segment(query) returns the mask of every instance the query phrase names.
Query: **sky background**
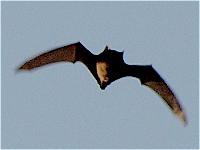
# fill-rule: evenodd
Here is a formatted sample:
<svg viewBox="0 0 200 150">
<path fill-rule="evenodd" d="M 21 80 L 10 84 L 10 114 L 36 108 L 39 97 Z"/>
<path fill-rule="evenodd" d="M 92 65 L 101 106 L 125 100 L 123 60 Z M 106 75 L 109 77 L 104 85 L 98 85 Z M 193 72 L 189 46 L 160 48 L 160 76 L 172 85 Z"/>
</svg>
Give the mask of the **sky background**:
<svg viewBox="0 0 200 150">
<path fill-rule="evenodd" d="M 198 108 L 199 104 L 198 89 L 198 1 L 194 2 L 2 2 L 2 98 L 1 104 L 2 138 L 2 148 L 109 148 L 198 148 Z M 60 63 L 47 66 L 32 72 L 22 72 L 16 73 L 16 68 L 29 58 L 53 48 L 73 43 L 79 41 L 95 54 L 99 54 L 107 44 L 111 49 L 124 50 L 124 61 L 129 64 L 152 64 L 174 91 L 185 109 L 189 124 L 185 127 L 170 111 L 163 101 L 153 92 L 140 84 L 139 80 L 129 77 L 117 81 L 108 86 L 104 91 L 100 89 L 95 80 L 83 64 Z"/>
</svg>

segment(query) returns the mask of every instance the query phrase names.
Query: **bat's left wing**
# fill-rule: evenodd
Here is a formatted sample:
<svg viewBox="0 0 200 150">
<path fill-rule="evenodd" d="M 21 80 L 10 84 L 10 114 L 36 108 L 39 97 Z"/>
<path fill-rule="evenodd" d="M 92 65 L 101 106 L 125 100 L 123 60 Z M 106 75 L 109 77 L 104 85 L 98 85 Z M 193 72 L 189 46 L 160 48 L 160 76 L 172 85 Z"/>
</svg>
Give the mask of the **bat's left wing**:
<svg viewBox="0 0 200 150">
<path fill-rule="evenodd" d="M 145 66 L 131 65 L 127 65 L 123 70 L 123 76 L 132 76 L 138 78 L 141 82 L 142 85 L 144 85 L 148 87 L 157 93 L 166 103 L 169 107 L 184 123 L 185 124 L 187 124 L 187 121 L 186 116 L 177 98 L 165 81 L 162 78 L 152 66 Z"/>
</svg>

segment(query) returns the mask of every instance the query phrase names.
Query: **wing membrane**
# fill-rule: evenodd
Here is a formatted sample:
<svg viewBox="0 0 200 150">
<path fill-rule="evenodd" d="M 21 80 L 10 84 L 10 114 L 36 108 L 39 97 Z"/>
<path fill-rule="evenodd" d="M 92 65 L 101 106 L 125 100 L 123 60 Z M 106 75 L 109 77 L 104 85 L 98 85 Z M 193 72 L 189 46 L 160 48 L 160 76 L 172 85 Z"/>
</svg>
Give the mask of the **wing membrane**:
<svg viewBox="0 0 200 150">
<path fill-rule="evenodd" d="M 187 120 L 182 108 L 177 98 L 165 81 L 162 78 L 152 66 L 142 66 L 132 65 L 134 66 L 129 66 L 126 72 L 128 72 L 127 75 L 131 75 L 131 76 L 139 78 L 142 84 L 148 87 L 158 94 L 166 103 L 172 111 L 173 112 L 186 124 L 187 124 Z"/>
<path fill-rule="evenodd" d="M 52 50 L 37 56 L 29 60 L 22 65 L 19 69 L 29 70 L 46 65 L 52 63 L 61 62 L 63 61 L 75 63 L 76 61 L 80 61 L 87 65 L 87 61 L 93 60 L 92 59 L 93 54 L 86 49 L 79 41 L 78 43 L 76 43 L 59 48 Z"/>
</svg>

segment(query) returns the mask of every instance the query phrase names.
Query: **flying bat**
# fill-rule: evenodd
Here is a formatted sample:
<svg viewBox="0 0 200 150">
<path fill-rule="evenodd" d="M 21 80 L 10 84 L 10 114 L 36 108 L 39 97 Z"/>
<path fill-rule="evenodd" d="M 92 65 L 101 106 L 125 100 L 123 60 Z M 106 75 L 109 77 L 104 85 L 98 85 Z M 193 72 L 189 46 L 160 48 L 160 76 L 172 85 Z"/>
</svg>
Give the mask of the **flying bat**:
<svg viewBox="0 0 200 150">
<path fill-rule="evenodd" d="M 105 49 L 101 53 L 97 55 L 93 54 L 85 47 L 79 42 L 72 44 L 55 49 L 39 55 L 29 60 L 22 65 L 18 70 L 26 70 L 28 71 L 51 63 L 64 62 L 70 62 L 74 63 L 78 61 L 82 62 L 89 70 L 92 74 L 96 80 L 102 90 L 103 90 L 110 84 L 114 81 L 123 77 L 131 76 L 139 79 L 142 85 L 144 85 L 148 87 L 157 93 L 166 103 L 175 115 L 177 115 L 183 122 L 186 126 L 187 122 L 186 116 L 178 100 L 175 95 L 167 84 L 158 73 L 151 65 L 129 65 L 124 62 L 123 57 L 123 52 L 117 52 L 119 51 L 109 49 L 106 45 Z"/>
</svg>

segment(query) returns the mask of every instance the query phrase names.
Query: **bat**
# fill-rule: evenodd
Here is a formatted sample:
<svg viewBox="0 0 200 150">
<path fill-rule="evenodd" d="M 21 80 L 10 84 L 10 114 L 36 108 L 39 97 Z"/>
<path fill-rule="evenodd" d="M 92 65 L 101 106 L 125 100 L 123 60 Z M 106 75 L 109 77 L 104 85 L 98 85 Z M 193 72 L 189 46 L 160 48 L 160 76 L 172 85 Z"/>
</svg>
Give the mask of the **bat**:
<svg viewBox="0 0 200 150">
<path fill-rule="evenodd" d="M 69 62 L 74 63 L 78 61 L 83 63 L 87 67 L 94 77 L 102 90 L 103 90 L 114 81 L 119 79 L 123 77 L 131 76 L 139 79 L 142 85 L 144 85 L 148 87 L 158 94 L 164 101 L 169 107 L 174 114 L 186 125 L 187 123 L 187 119 L 185 114 L 178 100 L 175 95 L 167 84 L 158 73 L 151 65 L 129 65 L 124 62 L 123 57 L 123 52 L 117 52 L 119 51 L 109 49 L 107 45 L 104 50 L 100 54 L 96 55 L 92 54 L 88 49 L 79 42 L 75 43 L 58 48 L 39 55 L 27 61 L 17 69 L 20 70 L 25 70 L 29 71 L 37 68 L 43 66 L 53 63 L 62 62 Z"/>
</svg>

